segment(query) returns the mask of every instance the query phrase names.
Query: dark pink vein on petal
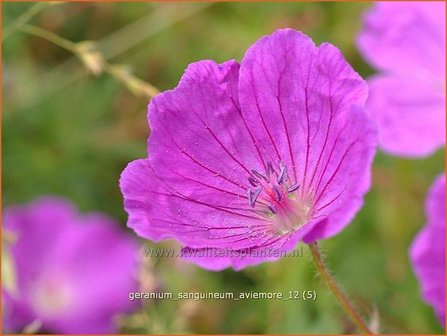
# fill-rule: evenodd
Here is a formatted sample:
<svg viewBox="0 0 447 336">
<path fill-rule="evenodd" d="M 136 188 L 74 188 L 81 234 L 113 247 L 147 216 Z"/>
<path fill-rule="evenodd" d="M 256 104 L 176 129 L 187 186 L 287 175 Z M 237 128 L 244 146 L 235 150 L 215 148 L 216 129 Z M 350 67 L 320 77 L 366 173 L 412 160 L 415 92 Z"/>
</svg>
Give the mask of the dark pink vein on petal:
<svg viewBox="0 0 447 336">
<path fill-rule="evenodd" d="M 245 195 L 238 194 L 234 192 L 223 189 L 220 188 L 206 183 L 202 181 L 191 178 L 187 176 L 185 176 L 173 170 L 171 170 L 172 173 L 182 178 L 201 185 L 224 193 L 230 195 L 238 197 L 245 199 L 248 197 Z"/>
<path fill-rule="evenodd" d="M 214 227 L 202 226 L 194 224 L 185 223 L 176 221 L 169 221 L 162 219 L 164 222 L 177 225 L 180 224 L 181 226 L 185 226 L 203 229 L 200 231 L 220 230 L 229 230 L 244 229 L 248 229 L 248 227 L 246 226 L 225 227 Z M 160 220 L 160 218 L 158 218 L 148 217 L 149 220 Z"/>
<path fill-rule="evenodd" d="M 217 191 L 218 191 L 234 196 L 236 196 L 245 200 L 247 199 L 247 195 L 243 195 L 239 194 L 223 189 L 217 187 L 203 182 L 204 181 L 196 180 L 191 178 L 178 173 L 179 172 L 174 171 L 171 169 L 170 171 L 174 174 L 182 178 L 186 179 L 199 184 L 203 186 L 208 187 Z M 267 206 L 267 204 L 266 203 L 261 201 L 262 200 L 257 200 L 257 204 L 261 204 Z"/>
<path fill-rule="evenodd" d="M 309 66 L 309 67 L 306 79 L 306 83 L 304 86 L 305 108 L 306 115 L 307 129 L 307 133 L 306 146 L 307 144 L 306 153 L 305 164 L 303 177 L 303 181 L 301 189 L 303 194 L 305 192 L 306 184 L 306 180 L 308 165 L 309 154 L 310 148 L 310 121 L 309 116 L 308 95 L 308 87 L 310 76 L 310 72 L 313 65 L 313 60 Z"/>
<path fill-rule="evenodd" d="M 251 174 L 250 170 L 245 167 L 240 161 L 231 154 L 228 150 L 221 142 L 208 125 L 204 124 L 205 129 L 211 134 L 216 141 L 224 150 L 234 161 L 238 163 L 240 167 L 242 167 L 250 176 Z"/>
<path fill-rule="evenodd" d="M 279 79 L 277 85 L 277 94 L 274 95 L 277 101 L 281 118 L 283 123 L 284 128 L 289 150 L 289 154 L 292 165 L 292 169 L 294 174 L 294 182 L 298 182 L 297 179 L 296 166 L 291 143 L 289 131 L 282 106 L 281 99 L 280 100 L 281 94 L 281 83 L 284 77 L 283 74 L 285 71 L 284 67 L 280 72 L 278 62 L 274 62 L 277 65 L 276 70 L 279 74 Z M 288 59 L 287 55 L 291 52 L 289 47 L 285 52 L 284 59 Z M 261 66 L 265 77 L 267 77 L 265 70 L 263 66 Z M 274 54 L 274 50 L 271 50 L 272 54 Z M 272 91 L 275 92 L 275 91 L 272 87 Z M 270 49 L 272 47 L 270 44 Z"/>
<path fill-rule="evenodd" d="M 179 194 L 180 195 L 172 194 L 167 194 L 159 193 L 159 195 L 170 196 L 178 198 L 195 203 L 203 205 L 208 207 L 212 207 L 214 209 L 220 209 L 227 210 L 229 213 L 243 216 L 249 218 L 250 218 L 254 219 L 258 217 L 249 216 L 239 213 L 233 212 L 236 211 L 240 211 L 244 212 L 255 213 L 252 209 L 242 207 L 230 206 L 223 205 L 217 204 L 213 204 L 203 201 L 190 197 L 187 196 L 178 192 Z"/>
<path fill-rule="evenodd" d="M 292 167 L 294 174 L 294 181 L 297 182 L 297 180 L 296 167 L 293 153 L 292 148 L 289 132 L 286 122 L 282 107 L 282 105 L 279 97 L 280 95 L 280 83 L 278 86 L 278 96 L 276 96 L 276 97 L 279 107 L 280 112 L 284 127 L 287 141 L 289 150 L 290 160 L 291 158 Z"/>
<path fill-rule="evenodd" d="M 174 189 L 174 191 L 179 195 L 173 194 L 169 194 L 153 191 L 149 191 L 147 192 L 152 193 L 158 195 L 178 198 L 187 201 L 207 207 L 209 207 L 215 210 L 225 212 L 230 214 L 239 216 L 251 219 L 255 219 L 258 220 L 262 218 L 245 215 L 237 212 L 231 211 L 229 210 L 250 211 L 249 209 L 238 208 L 215 205 L 205 202 L 197 200 L 193 198 L 186 196 L 179 192 Z"/>
<path fill-rule="evenodd" d="M 250 75 L 251 79 L 251 85 L 253 90 L 255 102 L 256 107 L 262 123 L 265 130 L 273 146 L 278 157 L 278 160 L 281 160 L 281 157 L 275 142 L 266 124 L 263 116 L 260 109 L 259 104 L 256 87 L 255 88 L 253 74 L 251 71 Z"/>
<path fill-rule="evenodd" d="M 331 126 L 333 117 L 333 109 L 332 100 L 330 96 L 330 113 L 328 126 L 326 131 L 324 143 L 320 152 L 318 160 L 314 168 L 313 172 L 312 177 L 309 183 L 309 186 L 311 186 L 313 182 L 318 168 L 322 157 L 324 152 L 325 151 L 329 136 Z"/>
<path fill-rule="evenodd" d="M 323 195 L 325 191 L 329 185 L 332 181 L 335 176 L 338 172 L 346 156 L 351 149 L 359 140 L 357 139 L 349 145 L 349 146 L 343 155 L 337 167 L 330 178 L 326 183 L 324 187 L 320 193 L 317 197 L 314 203 L 314 204 L 318 204 L 318 203 L 320 199 Z"/>
<path fill-rule="evenodd" d="M 192 198 L 185 195 L 177 190 L 173 187 L 169 185 L 166 181 L 157 176 L 157 174 L 153 171 L 156 178 L 164 185 L 168 188 L 172 190 L 175 194 L 167 194 L 159 192 L 153 191 L 148 191 L 148 192 L 164 196 L 170 196 L 178 198 L 189 201 L 193 203 L 198 204 L 215 209 L 216 210 L 247 218 L 259 220 L 264 220 L 264 218 L 255 217 L 246 215 L 236 212 L 230 210 L 248 211 L 252 213 L 257 213 L 252 210 L 245 208 L 237 208 L 218 205 L 215 205 Z"/>
<path fill-rule="evenodd" d="M 246 189 L 243 186 L 218 172 L 214 171 L 214 170 L 207 167 L 202 163 L 198 161 L 191 155 L 185 150 L 179 147 L 177 143 L 174 142 L 175 145 L 180 152 L 185 155 L 191 160 L 202 168 L 212 173 L 217 177 L 220 177 L 244 190 Z"/>
<path fill-rule="evenodd" d="M 315 212 L 318 212 L 322 210 L 333 203 L 334 202 L 345 192 L 346 188 L 344 188 L 339 194 L 330 201 L 324 205 L 315 210 Z"/>
<path fill-rule="evenodd" d="M 283 239 L 285 239 L 285 240 L 281 246 L 281 247 L 285 245 L 288 240 L 290 239 L 291 235 L 291 233 L 287 233 L 286 235 L 282 235 L 278 237 L 272 236 L 274 237 L 270 237 L 265 240 L 260 244 L 254 247 L 253 248 L 253 249 L 261 247 L 264 247 L 275 244 L 277 242 Z M 287 239 L 284 238 L 287 237 Z"/>
<path fill-rule="evenodd" d="M 275 96 L 277 103 L 279 112 L 285 131 L 286 139 L 288 144 L 289 154 L 295 181 L 296 183 L 297 179 L 296 168 L 292 149 L 290 137 L 289 132 L 285 118 L 280 98 L 281 94 L 281 83 L 285 69 L 281 70 L 277 69 L 279 73 L 279 79 L 276 91 L 272 84 L 267 80 L 268 76 L 262 63 L 260 66 L 265 78 L 269 85 L 273 95 Z"/>
<path fill-rule="evenodd" d="M 176 230 L 175 233 L 188 234 L 194 233 L 207 232 L 212 233 L 212 231 L 226 230 L 230 230 L 243 229 L 248 230 L 248 227 L 205 227 L 196 225 L 192 225 L 187 223 L 177 222 L 168 221 L 164 219 L 150 217 L 149 220 L 159 221 L 160 220 L 169 224 L 172 224 L 184 226 L 189 226 L 197 229 L 195 230 L 184 230 L 180 231 Z M 245 237 L 231 242 L 234 243 L 240 241 L 249 241 L 250 231 L 236 233 L 226 236 L 210 236 L 206 239 L 212 240 L 216 240 L 236 237 L 245 235 Z M 176 235 L 171 233 L 170 237 L 175 237 Z"/>
<path fill-rule="evenodd" d="M 212 129 L 208 126 L 208 124 L 203 121 L 193 108 L 193 110 L 196 116 L 201 122 L 203 126 L 212 136 L 219 145 L 227 154 L 230 158 L 234 161 L 250 175 L 251 175 L 251 173 L 249 169 L 248 169 L 229 151 L 215 134 Z M 202 96 L 202 100 L 204 100 L 203 93 L 202 89 L 200 87 L 200 92 Z"/>
<path fill-rule="evenodd" d="M 333 145 L 329 154 L 329 156 L 326 161 L 326 163 L 320 174 L 318 182 L 315 188 L 313 189 L 316 191 L 318 190 L 323 179 L 327 171 L 327 168 L 332 159 L 333 154 L 338 142 L 341 138 L 341 134 L 343 134 L 345 130 L 348 125 L 348 122 L 346 122 L 341 129 L 336 137 Z"/>
<path fill-rule="evenodd" d="M 254 137 L 250 130 L 239 106 L 235 102 L 233 97 L 231 97 L 233 104 L 238 111 L 240 113 L 238 113 L 243 122 L 246 129 L 249 134 L 253 144 L 256 149 L 256 150 L 263 165 L 264 169 L 268 168 L 267 167 L 267 166 L 262 155 Z"/>
</svg>

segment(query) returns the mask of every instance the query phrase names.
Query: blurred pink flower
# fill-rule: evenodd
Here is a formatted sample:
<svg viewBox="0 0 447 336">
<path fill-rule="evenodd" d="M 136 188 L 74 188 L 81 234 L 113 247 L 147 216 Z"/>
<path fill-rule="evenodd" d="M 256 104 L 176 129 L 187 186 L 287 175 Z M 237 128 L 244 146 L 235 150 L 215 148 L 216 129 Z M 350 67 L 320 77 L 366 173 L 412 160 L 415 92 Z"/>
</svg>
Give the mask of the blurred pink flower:
<svg viewBox="0 0 447 336">
<path fill-rule="evenodd" d="M 129 292 L 139 290 L 136 279 L 138 247 L 134 241 L 126 236 L 112 219 L 100 214 L 79 215 L 68 201 L 58 198 L 49 197 L 39 199 L 29 205 L 7 208 L 4 213 L 3 224 L 5 229 L 16 237 L 9 250 L 13 260 L 16 277 L 16 291 L 12 292 L 3 291 L 3 329 L 18 332 L 37 319 L 42 323 L 41 331 L 55 333 L 111 333 L 115 331 L 114 316 L 118 313 L 129 312 L 133 303 L 129 301 Z"/>
<path fill-rule="evenodd" d="M 414 271 L 420 283 L 423 299 L 433 307 L 440 322 L 445 326 L 445 310 L 446 258 L 446 247 L 445 243 L 446 225 L 446 189 L 445 174 L 437 178 L 430 189 L 426 203 L 426 212 L 428 221 L 425 227 L 419 232 L 412 245 L 410 251 L 410 256 Z"/>
<path fill-rule="evenodd" d="M 176 88 L 158 95 L 150 103 L 148 116 L 152 131 L 148 144 L 149 158 L 133 161 L 123 172 L 120 183 L 129 217 L 128 224 L 138 235 L 156 241 L 173 238 L 181 242 L 190 259 L 205 268 L 215 270 L 232 267 L 236 270 L 268 260 L 274 260 L 286 251 L 291 251 L 299 240 L 309 242 L 334 236 L 350 222 L 363 203 L 363 197 L 370 185 L 370 168 L 376 145 L 376 134 L 363 108 L 367 93 L 366 83 L 348 64 L 338 49 L 326 42 L 317 48 L 310 38 L 299 32 L 289 29 L 283 29 L 262 38 L 249 48 L 241 63 L 230 61 L 220 64 L 210 61 L 201 61 L 190 65 Z M 205 253 L 205 257 L 190 252 L 194 250 Z"/>
<path fill-rule="evenodd" d="M 378 123 L 379 142 L 384 151 L 396 155 L 412 157 L 427 156 L 445 144 L 446 104 L 445 90 L 446 38 L 446 13 L 445 2 L 422 2 L 378 2 L 365 14 L 363 29 L 359 35 L 357 45 L 364 58 L 380 72 L 369 79 L 370 92 L 367 102 L 367 109 Z"/>
</svg>

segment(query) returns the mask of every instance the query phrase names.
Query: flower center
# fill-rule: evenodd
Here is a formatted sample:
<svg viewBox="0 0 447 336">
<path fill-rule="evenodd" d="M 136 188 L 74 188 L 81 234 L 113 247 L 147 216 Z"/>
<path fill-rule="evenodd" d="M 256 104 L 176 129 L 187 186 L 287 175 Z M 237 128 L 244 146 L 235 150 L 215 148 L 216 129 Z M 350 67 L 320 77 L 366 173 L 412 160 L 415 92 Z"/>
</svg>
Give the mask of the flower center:
<svg viewBox="0 0 447 336">
<path fill-rule="evenodd" d="M 307 202 L 299 198 L 297 191 L 300 186 L 296 181 L 293 183 L 289 177 L 287 167 L 280 161 L 275 169 L 271 163 L 268 163 L 264 174 L 256 170 L 251 170 L 251 175 L 247 178 L 250 186 L 247 190 L 248 200 L 251 207 L 261 211 L 263 215 L 273 219 L 274 225 L 272 229 L 275 234 L 284 234 L 295 230 L 304 224 L 308 221 L 311 207 Z"/>
<path fill-rule="evenodd" d="M 73 300 L 74 298 L 72 288 L 67 282 L 66 277 L 58 274 L 50 274 L 46 279 L 38 281 L 38 282 L 33 293 L 33 305 L 37 312 L 43 316 L 47 317 L 51 317 L 65 313 L 69 308 L 73 306 Z"/>
</svg>

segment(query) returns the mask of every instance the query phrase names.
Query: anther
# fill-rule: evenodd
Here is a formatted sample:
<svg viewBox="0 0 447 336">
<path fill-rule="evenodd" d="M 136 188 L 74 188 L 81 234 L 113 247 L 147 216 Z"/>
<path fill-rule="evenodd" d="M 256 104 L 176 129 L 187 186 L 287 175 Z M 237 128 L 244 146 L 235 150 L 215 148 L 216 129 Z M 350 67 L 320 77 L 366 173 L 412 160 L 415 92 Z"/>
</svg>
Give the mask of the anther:
<svg viewBox="0 0 447 336">
<path fill-rule="evenodd" d="M 271 162 L 268 162 L 267 165 L 267 169 L 266 171 L 267 177 L 271 177 L 270 176 L 274 171 L 273 167 Z"/>
<path fill-rule="evenodd" d="M 249 192 L 248 197 L 249 203 L 253 209 L 253 206 L 254 208 L 257 199 L 261 192 L 263 188 L 262 187 L 258 187 L 252 191 L 250 189 Z"/>
<path fill-rule="evenodd" d="M 291 193 L 297 190 L 299 190 L 297 189 L 301 186 L 297 183 L 294 184 L 287 189 L 288 193 Z"/>
<path fill-rule="evenodd" d="M 282 195 L 279 189 L 275 184 L 273 187 L 273 190 L 278 201 L 281 201 L 282 197 Z"/>
<path fill-rule="evenodd" d="M 268 205 L 269 210 L 274 214 L 278 213 L 277 212 L 277 208 L 273 205 Z"/>
<path fill-rule="evenodd" d="M 249 183 L 254 187 L 257 187 L 259 183 L 260 182 L 256 179 L 250 176 L 248 179 Z"/>
<path fill-rule="evenodd" d="M 252 193 L 250 189 L 251 188 L 247 188 L 247 191 L 248 201 L 251 206 L 252 203 Z"/>
<path fill-rule="evenodd" d="M 280 186 L 284 181 L 287 173 L 287 168 L 283 166 L 281 169 L 280 173 L 277 180 L 277 182 Z"/>
<path fill-rule="evenodd" d="M 262 179 L 267 182 L 269 182 L 269 179 L 264 175 L 255 170 L 251 170 L 251 171 L 257 178 Z"/>
</svg>

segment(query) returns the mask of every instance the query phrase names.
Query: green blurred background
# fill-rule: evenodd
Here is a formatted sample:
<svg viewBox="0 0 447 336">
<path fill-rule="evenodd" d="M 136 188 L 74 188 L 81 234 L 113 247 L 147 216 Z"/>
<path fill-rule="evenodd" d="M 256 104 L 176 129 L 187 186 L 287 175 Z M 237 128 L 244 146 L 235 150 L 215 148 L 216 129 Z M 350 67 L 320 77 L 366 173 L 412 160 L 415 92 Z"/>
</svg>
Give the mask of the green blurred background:
<svg viewBox="0 0 447 336">
<path fill-rule="evenodd" d="M 146 120 L 146 106 L 150 97 L 131 93 L 121 81 L 107 74 L 93 77 L 73 54 L 44 39 L 27 34 L 17 29 L 3 43 L 2 158 L 3 207 L 30 201 L 43 194 L 62 195 L 74 201 L 83 211 L 100 210 L 117 218 L 125 228 L 126 218 L 118 185 L 119 175 L 128 162 L 146 156 L 146 141 L 149 131 Z M 371 5 L 356 3 L 63 3 L 43 5 L 28 23 L 45 29 L 74 42 L 89 40 L 97 41 L 99 50 L 110 63 L 129 65 L 136 76 L 162 90 L 174 87 L 188 64 L 201 59 L 212 59 L 220 62 L 230 59 L 240 60 L 248 47 L 260 37 L 279 28 L 288 27 L 303 31 L 319 43 L 328 41 L 338 46 L 355 69 L 364 77 L 373 73 L 355 50 L 354 39 L 360 27 L 362 12 Z M 327 262 L 341 285 L 358 307 L 367 317 L 380 320 L 381 333 L 443 333 L 431 309 L 420 300 L 418 285 L 409 266 L 408 248 L 415 234 L 425 222 L 423 206 L 426 191 L 436 175 L 444 170 L 444 153 L 440 151 L 425 160 L 404 160 L 378 153 L 374 164 L 373 185 L 364 207 L 349 227 L 336 237 L 322 243 Z M 207 272 L 191 264 L 170 258 L 144 259 L 146 270 L 143 280 L 146 286 L 173 292 L 287 292 L 291 290 L 317 290 L 318 298 L 314 301 L 241 300 L 237 302 L 220 300 L 182 301 L 161 300 L 145 302 L 135 314 L 120 318 L 121 331 L 129 333 L 339 333 L 355 331 L 315 273 L 306 248 L 305 257 L 287 258 L 240 271 Z M 2 3 L 3 30 L 35 4 L 31 3 Z M 141 241 L 149 247 L 173 246 L 171 241 L 158 245 Z"/>
</svg>

